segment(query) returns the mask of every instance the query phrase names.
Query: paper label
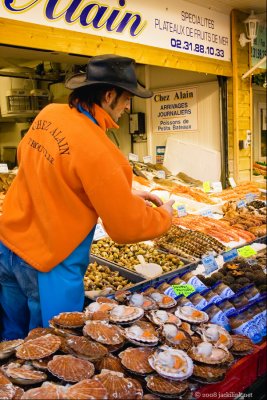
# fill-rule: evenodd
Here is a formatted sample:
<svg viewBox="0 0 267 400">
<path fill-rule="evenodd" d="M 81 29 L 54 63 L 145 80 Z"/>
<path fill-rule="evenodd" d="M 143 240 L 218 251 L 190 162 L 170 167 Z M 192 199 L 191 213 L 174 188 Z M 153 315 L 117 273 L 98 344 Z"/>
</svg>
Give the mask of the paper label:
<svg viewBox="0 0 267 400">
<path fill-rule="evenodd" d="M 202 262 L 205 269 L 206 274 L 209 274 L 214 271 L 218 269 L 218 265 L 216 261 L 214 256 L 213 255 L 210 255 L 202 257 Z"/>
<path fill-rule="evenodd" d="M 236 203 L 237 207 L 237 208 L 241 208 L 246 206 L 246 204 L 245 200 L 241 200 Z"/>
<path fill-rule="evenodd" d="M 100 240 L 100 239 L 108 236 L 103 227 L 101 224 L 96 224 L 96 227 L 93 239 L 95 241 Z"/>
<path fill-rule="evenodd" d="M 7 173 L 9 172 L 8 167 L 9 166 L 5 163 L 0 163 L 0 173 Z"/>
<path fill-rule="evenodd" d="M 235 181 L 233 177 L 230 177 L 229 179 L 229 183 L 232 188 L 235 188 L 236 186 L 236 185 Z"/>
<path fill-rule="evenodd" d="M 202 213 L 201 211 L 201 215 L 204 216 L 212 218 L 213 216 L 213 214 L 211 210 L 209 209 L 208 210 L 204 210 Z"/>
<path fill-rule="evenodd" d="M 219 193 L 217 192 L 222 192 L 223 188 L 222 189 L 222 184 L 219 180 L 218 182 L 214 182 L 212 183 L 212 187 L 214 191 L 214 192 Z"/>
<path fill-rule="evenodd" d="M 161 170 L 160 170 L 158 171 L 157 172 L 157 178 L 161 179 L 165 179 L 165 171 Z"/>
<path fill-rule="evenodd" d="M 129 153 L 128 155 L 128 159 L 132 161 L 138 161 L 139 160 L 138 155 L 137 155 L 133 153 Z"/>
<path fill-rule="evenodd" d="M 206 181 L 204 182 L 203 183 L 203 189 L 205 193 L 206 193 L 210 192 L 211 188 L 210 185 L 210 181 Z"/>
<path fill-rule="evenodd" d="M 224 262 L 227 262 L 239 256 L 238 255 L 237 249 L 233 249 L 224 253 L 223 254 L 223 258 Z"/>
<path fill-rule="evenodd" d="M 151 163 L 152 161 L 152 156 L 147 155 L 149 156 L 144 156 L 143 158 L 143 162 L 146 163 Z"/>
<path fill-rule="evenodd" d="M 191 285 L 190 284 L 187 284 L 183 285 L 172 285 L 172 287 L 177 296 L 182 294 L 186 297 L 190 294 L 194 292 L 195 292 L 195 288 Z"/>
<path fill-rule="evenodd" d="M 245 246 L 241 248 L 237 249 L 237 251 L 239 255 L 240 256 L 246 258 L 250 257 L 256 254 L 257 253 L 250 245 L 246 245 L 248 246 Z"/>
<path fill-rule="evenodd" d="M 248 193 L 247 195 L 246 193 L 246 203 L 248 204 L 255 200 L 256 196 L 256 195 L 252 193 Z"/>
<path fill-rule="evenodd" d="M 187 215 L 187 213 L 185 205 L 178 205 L 177 207 L 177 211 L 178 217 L 182 217 Z"/>
</svg>

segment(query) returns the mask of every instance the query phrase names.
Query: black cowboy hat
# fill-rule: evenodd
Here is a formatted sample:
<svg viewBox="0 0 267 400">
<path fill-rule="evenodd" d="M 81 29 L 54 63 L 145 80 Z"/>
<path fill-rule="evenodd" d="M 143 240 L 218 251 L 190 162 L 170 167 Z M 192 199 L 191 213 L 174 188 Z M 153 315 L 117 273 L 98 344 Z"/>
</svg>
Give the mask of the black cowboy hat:
<svg viewBox="0 0 267 400">
<path fill-rule="evenodd" d="M 103 84 L 107 84 L 124 89 L 132 94 L 142 98 L 152 98 L 153 92 L 144 88 L 138 84 L 135 71 L 135 60 L 131 58 L 114 55 L 99 55 L 91 58 L 87 65 L 86 72 L 75 74 L 68 78 L 65 83 L 66 88 L 74 90 L 82 87 Z"/>
</svg>

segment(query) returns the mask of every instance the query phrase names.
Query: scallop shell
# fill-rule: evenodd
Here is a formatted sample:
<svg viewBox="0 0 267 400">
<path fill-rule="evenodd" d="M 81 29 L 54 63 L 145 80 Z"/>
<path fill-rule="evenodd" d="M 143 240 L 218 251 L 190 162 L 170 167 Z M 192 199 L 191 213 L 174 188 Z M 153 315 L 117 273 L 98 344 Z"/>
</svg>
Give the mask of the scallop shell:
<svg viewBox="0 0 267 400">
<path fill-rule="evenodd" d="M 221 364 L 227 361 L 229 354 L 225 347 L 225 349 L 220 348 L 212 345 L 212 350 L 210 355 L 200 354 L 198 351 L 198 347 L 193 347 L 188 350 L 188 355 L 195 361 L 201 362 L 207 364 Z M 202 343 L 206 343 L 207 342 L 202 342 Z M 200 343 L 200 344 L 198 346 L 202 344 Z"/>
<path fill-rule="evenodd" d="M 237 334 L 233 335 L 231 335 L 232 341 L 233 343 L 231 349 L 232 354 L 237 355 L 244 355 L 249 354 L 253 351 L 254 347 L 253 343 L 252 343 L 251 339 L 246 336 Z"/>
<path fill-rule="evenodd" d="M 11 400 L 13 399 L 16 393 L 16 387 L 10 383 L 8 384 L 4 384 L 0 385 L 0 399 Z"/>
<path fill-rule="evenodd" d="M 41 370 L 47 370 L 47 366 L 48 362 L 52 360 L 53 356 L 52 355 L 50 356 L 42 359 L 36 360 L 32 360 L 31 363 L 32 364 L 34 368 Z"/>
<path fill-rule="evenodd" d="M 175 324 L 164 324 L 161 328 L 161 334 L 164 339 L 166 344 L 172 347 L 186 351 L 192 346 L 192 341 L 191 337 L 187 332 L 183 330 L 178 328 Z M 173 331 L 174 335 L 170 335 L 170 332 L 168 332 L 168 327 L 171 327 Z"/>
<path fill-rule="evenodd" d="M 153 349 L 141 347 L 137 348 L 130 347 L 125 350 L 118 355 L 121 359 L 122 365 L 127 369 L 137 374 L 148 374 L 152 372 L 153 372 L 153 370 L 148 362 L 148 358 L 152 355 L 153 351 Z"/>
<path fill-rule="evenodd" d="M 137 379 L 133 379 L 128 377 L 127 379 L 129 383 L 129 384 L 133 385 L 133 390 L 135 394 L 135 397 L 133 397 L 137 400 L 142 400 L 143 398 L 143 389 L 141 384 Z"/>
<path fill-rule="evenodd" d="M 75 357 L 71 355 L 63 355 L 61 356 L 54 356 L 52 360 L 48 364 L 48 369 L 52 374 L 58 378 L 68 382 L 78 382 L 84 379 L 88 379 L 92 377 L 94 373 L 94 366 L 91 362 Z"/>
<path fill-rule="evenodd" d="M 159 326 L 160 326 L 166 323 L 173 323 L 177 325 L 177 326 L 181 325 L 182 322 L 181 321 L 177 316 L 171 313 L 164 310 L 152 310 L 147 313 L 146 316 L 150 321 Z"/>
<path fill-rule="evenodd" d="M 121 361 L 118 357 L 111 354 L 109 354 L 102 359 L 96 362 L 95 365 L 96 370 L 100 371 L 103 369 L 111 370 L 113 371 L 120 372 L 124 373 L 124 370 Z"/>
<path fill-rule="evenodd" d="M 22 339 L 16 339 L 18 340 L 14 340 L 4 341 L 0 343 L 0 359 L 4 359 L 9 357 L 10 356 L 14 353 L 15 353 L 17 347 L 23 343 L 25 341 Z"/>
<path fill-rule="evenodd" d="M 49 382 L 44 382 L 41 387 L 34 388 L 29 390 L 25 392 L 21 398 L 23 400 L 41 399 L 44 400 L 59 400 L 66 399 L 66 395 L 65 394 L 66 388 L 63 386 L 57 385 L 53 383 Z"/>
<path fill-rule="evenodd" d="M 35 339 L 31 339 L 25 342 L 17 349 L 16 354 L 17 357 L 25 360 L 45 358 L 54 353 L 58 350 L 61 344 L 60 338 L 56 336 L 51 334 L 47 334 L 47 335 L 39 337 Z"/>
<path fill-rule="evenodd" d="M 190 324 L 184 321 L 182 321 L 181 325 L 179 327 L 185 331 L 191 336 L 194 335 L 194 331 L 191 328 Z"/>
<path fill-rule="evenodd" d="M 15 394 L 12 400 L 19 400 L 21 399 L 23 394 L 24 394 L 24 389 L 20 388 L 22 387 L 15 386 L 16 392 L 15 390 Z"/>
<path fill-rule="evenodd" d="M 39 328 L 35 328 L 30 331 L 27 336 L 24 340 L 26 341 L 30 339 L 34 339 L 38 337 L 44 336 L 48 334 L 53 334 L 54 332 L 55 331 L 51 328 L 45 328 L 37 327 Z"/>
<path fill-rule="evenodd" d="M 84 326 L 83 331 L 84 335 L 90 337 L 94 340 L 103 344 L 112 345 L 118 345 L 124 342 L 124 338 L 122 335 L 121 329 L 118 327 L 114 325 L 112 325 L 102 321 L 86 321 L 86 325 Z"/>
<path fill-rule="evenodd" d="M 190 306 L 178 306 L 175 312 L 175 315 L 182 320 L 185 321 L 196 324 L 206 322 L 210 319 L 209 318 L 208 314 L 203 311 L 198 310 Z"/>
<path fill-rule="evenodd" d="M 146 331 L 149 331 L 152 335 L 157 336 L 158 336 L 158 334 L 157 330 L 156 330 L 154 325 L 150 322 L 142 320 L 139 320 L 134 322 L 134 325 L 138 326 L 142 329 Z"/>
<path fill-rule="evenodd" d="M 67 389 L 65 397 L 70 400 L 78 400 L 76 399 L 83 400 L 96 399 L 103 400 L 108 399 L 108 394 L 107 390 L 101 382 L 96 380 L 91 379 L 87 379 L 79 382 L 75 384 Z"/>
<path fill-rule="evenodd" d="M 148 296 L 143 295 L 138 293 L 138 296 L 140 296 L 137 300 L 141 300 L 137 302 L 135 301 L 136 299 L 135 298 L 136 292 L 129 297 L 129 299 L 128 304 L 131 306 L 139 307 L 146 311 L 155 309 L 158 307 L 156 302 L 151 298 Z"/>
<path fill-rule="evenodd" d="M 114 323 L 127 323 L 135 321 L 143 317 L 144 313 L 144 311 L 142 308 L 129 306 L 119 305 L 113 308 L 110 312 L 109 317 L 110 321 Z"/>
<path fill-rule="evenodd" d="M 168 394 L 170 397 L 174 397 L 174 395 L 177 399 L 178 397 L 186 393 L 189 388 L 189 384 L 185 381 L 181 382 L 169 380 L 162 377 L 158 375 L 151 375 L 145 378 L 147 387 L 151 392 L 160 395 Z"/>
<path fill-rule="evenodd" d="M 101 303 L 105 303 L 117 305 L 119 303 L 116 300 L 101 296 L 99 296 L 96 300 L 96 302 Z"/>
<path fill-rule="evenodd" d="M 84 313 L 82 312 L 63 312 L 52 318 L 52 322 L 60 327 L 65 328 L 79 328 L 83 327 L 84 323 Z"/>
<path fill-rule="evenodd" d="M 124 329 L 124 334 L 127 340 L 134 344 L 144 346 L 153 346 L 157 345 L 159 340 L 158 337 L 153 334 L 152 334 L 150 330 L 143 330 L 141 327 L 142 332 L 140 335 L 133 332 L 132 328 L 137 327 L 139 326 L 134 324 L 130 327 Z"/>
<path fill-rule="evenodd" d="M 1 368 L 0 370 L 0 386 L 3 385 L 9 384 L 11 383 L 9 379 L 2 373 Z"/>
<path fill-rule="evenodd" d="M 222 326 L 215 324 L 206 324 L 196 329 L 196 331 L 201 337 L 203 341 L 207 341 L 213 344 L 220 345 L 224 345 L 228 350 L 233 345 L 233 341 L 231 335 Z M 211 334 L 210 333 L 211 328 L 212 329 L 213 329 L 217 332 L 218 336 L 217 340 L 213 339 Z"/>
<path fill-rule="evenodd" d="M 8 365 L 3 367 L 6 375 L 11 381 L 13 383 L 24 385 L 34 384 L 45 381 L 47 379 L 47 375 L 43 372 L 34 370 L 31 366 L 27 365 L 22 365 L 15 363 L 11 363 Z"/>
<path fill-rule="evenodd" d="M 176 306 L 177 305 L 177 301 L 175 299 L 168 295 L 162 293 L 156 292 L 154 292 L 149 295 L 149 297 L 150 295 L 155 302 L 156 300 L 156 302 L 159 307 L 160 308 L 164 309 L 168 309 Z M 162 297 L 161 300 L 157 301 L 153 296 L 155 293 L 159 293 Z"/>
<path fill-rule="evenodd" d="M 171 348 L 167 346 L 162 346 L 157 349 L 149 358 L 149 362 L 152 368 L 160 375 L 166 378 L 177 380 L 182 380 L 186 379 L 192 375 L 193 371 L 193 361 L 184 351 Z M 171 361 L 173 365 L 167 365 L 169 364 L 163 361 L 163 357 Z"/>
<path fill-rule="evenodd" d="M 101 374 L 95 376 L 94 378 L 102 383 L 108 392 L 108 399 L 134 399 L 138 393 L 137 386 L 132 383 L 130 379 L 125 378 L 123 374 L 121 373 L 108 370 L 102 370 Z"/>
<path fill-rule="evenodd" d="M 73 337 L 66 340 L 66 344 L 69 351 L 70 352 L 80 358 L 82 358 L 90 361 L 94 361 L 98 360 L 102 358 L 108 354 L 108 352 L 107 348 L 103 345 L 99 343 L 94 342 L 90 340 L 85 337 Z"/>
<path fill-rule="evenodd" d="M 214 366 L 202 364 L 194 364 L 193 374 L 191 378 L 196 378 L 197 381 L 205 384 L 206 383 L 211 383 L 218 382 L 224 379 L 226 373 L 228 369 L 227 367 L 221 366 Z"/>
<path fill-rule="evenodd" d="M 58 335 L 62 337 L 77 336 L 81 335 L 81 334 L 80 330 L 77 329 L 76 331 L 75 329 L 63 328 L 58 326 L 52 321 L 54 320 L 50 320 L 49 323 L 49 325 L 52 329 L 54 334 Z"/>
</svg>

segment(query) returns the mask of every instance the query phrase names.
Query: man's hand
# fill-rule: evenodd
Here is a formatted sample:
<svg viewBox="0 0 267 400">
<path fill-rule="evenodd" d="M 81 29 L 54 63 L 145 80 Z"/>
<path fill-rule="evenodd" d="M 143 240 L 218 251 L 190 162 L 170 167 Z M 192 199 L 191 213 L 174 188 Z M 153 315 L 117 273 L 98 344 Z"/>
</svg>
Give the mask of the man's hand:
<svg viewBox="0 0 267 400">
<path fill-rule="evenodd" d="M 156 205 L 158 207 L 163 205 L 163 203 L 161 199 L 157 196 L 151 193 L 146 191 L 136 190 L 132 190 L 132 192 L 133 194 L 138 196 L 145 200 L 147 205 L 150 206 L 152 206 L 152 204 Z"/>
</svg>

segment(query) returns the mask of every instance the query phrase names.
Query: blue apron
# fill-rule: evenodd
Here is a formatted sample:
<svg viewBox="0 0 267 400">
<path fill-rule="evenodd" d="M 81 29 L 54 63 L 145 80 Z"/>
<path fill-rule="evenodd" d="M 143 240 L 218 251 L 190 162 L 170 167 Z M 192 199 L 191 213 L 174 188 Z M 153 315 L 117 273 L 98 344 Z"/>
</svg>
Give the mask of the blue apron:
<svg viewBox="0 0 267 400">
<path fill-rule="evenodd" d="M 38 272 L 38 282 L 41 308 L 43 325 L 45 327 L 49 326 L 49 320 L 61 312 L 82 311 L 84 306 L 84 284 L 83 280 L 89 261 L 90 248 L 94 234 L 95 228 L 94 226 L 89 234 L 83 241 L 64 261 L 48 272 Z M 97 123 L 91 114 L 79 106 L 79 110 L 97 124 Z"/>
</svg>

